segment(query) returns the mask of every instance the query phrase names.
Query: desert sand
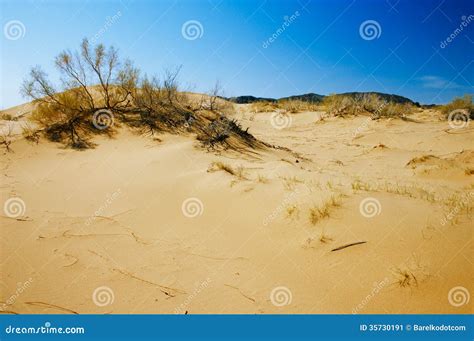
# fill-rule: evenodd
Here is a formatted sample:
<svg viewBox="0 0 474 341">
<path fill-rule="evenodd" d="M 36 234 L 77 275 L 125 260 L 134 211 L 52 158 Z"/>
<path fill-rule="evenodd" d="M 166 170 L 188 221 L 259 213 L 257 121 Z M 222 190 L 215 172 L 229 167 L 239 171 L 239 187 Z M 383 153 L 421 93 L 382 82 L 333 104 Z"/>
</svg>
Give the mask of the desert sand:
<svg viewBox="0 0 474 341">
<path fill-rule="evenodd" d="M 291 113 L 289 126 L 274 128 L 275 112 L 253 113 L 250 105 L 236 105 L 235 118 L 257 138 L 276 147 L 241 151 L 213 151 L 202 148 L 192 136 L 163 134 L 157 139 L 140 136 L 117 123 L 118 134 L 112 138 L 96 136 L 94 148 L 78 152 L 42 138 L 38 145 L 18 137 L 11 145 L 12 152 L 1 151 L 1 190 L 2 206 L 9 198 L 21 198 L 25 208 L 20 216 L 10 217 L 2 210 L 0 241 L 1 263 L 0 306 L 3 313 L 24 314 L 55 313 L 101 314 L 138 313 L 190 314 L 225 313 L 261 314 L 380 313 L 473 313 L 473 299 L 466 303 L 466 292 L 456 293 L 457 286 L 474 293 L 472 204 L 474 200 L 474 128 L 452 129 L 435 111 L 425 110 L 413 116 L 414 122 L 395 119 L 370 120 L 366 117 L 328 118 L 321 112 Z M 29 105 L 9 109 L 14 114 L 23 113 L 17 122 L 0 121 L 3 127 L 10 124 L 18 125 L 27 120 Z"/>
</svg>

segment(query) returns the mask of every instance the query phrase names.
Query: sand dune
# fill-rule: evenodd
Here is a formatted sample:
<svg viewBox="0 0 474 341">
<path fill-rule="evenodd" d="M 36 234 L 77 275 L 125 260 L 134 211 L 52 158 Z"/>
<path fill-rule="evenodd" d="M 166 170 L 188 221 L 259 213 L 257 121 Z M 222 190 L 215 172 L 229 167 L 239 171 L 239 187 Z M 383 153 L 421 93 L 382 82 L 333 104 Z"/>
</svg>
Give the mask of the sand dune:
<svg viewBox="0 0 474 341">
<path fill-rule="evenodd" d="M 412 117 L 421 123 L 396 120 L 369 120 L 365 117 L 321 119 L 323 112 L 291 113 L 291 125 L 277 130 L 271 123 L 275 113 L 253 113 L 249 105 L 241 104 L 234 117 L 261 141 L 280 148 L 265 148 L 245 152 L 204 150 L 191 136 L 162 134 L 159 141 L 136 135 L 123 126 L 114 138 L 96 137 L 97 148 L 81 151 L 72 150 L 42 139 L 37 146 L 19 138 L 11 146 L 13 153 L 1 152 L 1 202 L 17 196 L 25 203 L 25 211 L 17 217 L 1 216 L 1 266 L 0 299 L 5 313 L 245 313 L 472 313 L 473 302 L 456 307 L 447 299 L 452 288 L 463 287 L 474 293 L 472 202 L 474 198 L 473 172 L 474 132 L 472 126 L 455 132 L 446 123 L 424 112 Z"/>
</svg>

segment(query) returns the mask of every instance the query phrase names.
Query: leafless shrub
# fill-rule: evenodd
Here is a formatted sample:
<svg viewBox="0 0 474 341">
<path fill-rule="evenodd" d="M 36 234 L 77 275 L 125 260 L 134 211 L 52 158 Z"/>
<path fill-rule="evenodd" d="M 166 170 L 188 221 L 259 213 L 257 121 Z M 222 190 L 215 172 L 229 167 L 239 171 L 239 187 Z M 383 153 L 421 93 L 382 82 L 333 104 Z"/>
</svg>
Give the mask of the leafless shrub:
<svg viewBox="0 0 474 341">
<path fill-rule="evenodd" d="M 240 128 L 239 122 L 225 118 L 225 112 L 233 109 L 232 105 L 220 97 L 221 86 L 218 82 L 211 91 L 207 107 L 194 108 L 184 93 L 179 92 L 179 74 L 181 67 L 166 69 L 161 77 L 140 77 L 140 70 L 128 60 L 121 62 L 114 47 L 106 48 L 101 44 L 91 47 L 85 38 L 77 52 L 64 51 L 56 57 L 55 64 L 61 75 L 61 84 L 55 87 L 48 79 L 47 75 L 38 67 L 32 69 L 22 88 L 23 94 L 33 99 L 35 104 L 32 114 L 32 118 L 50 140 L 60 142 L 77 149 L 92 147 L 91 137 L 96 134 L 113 134 L 112 125 L 103 125 L 103 121 L 97 122 L 97 112 L 106 112 L 112 123 L 117 120 L 137 129 L 142 134 L 154 136 L 158 133 L 164 131 L 176 133 L 184 130 L 197 134 L 198 138 L 208 147 L 213 148 L 217 146 L 232 147 L 227 141 L 230 136 L 240 139 L 248 146 L 253 146 L 256 138 Z"/>
<path fill-rule="evenodd" d="M 6 127 L 6 129 L 2 129 L 0 132 L 0 145 L 4 146 L 7 152 L 11 152 L 13 151 L 10 146 L 13 141 L 13 126 L 10 124 L 9 123 Z"/>
<path fill-rule="evenodd" d="M 40 131 L 41 130 L 33 128 L 27 121 L 22 127 L 22 135 L 27 141 L 32 142 L 36 144 L 38 144 L 40 139 Z"/>
<path fill-rule="evenodd" d="M 44 129 L 46 136 L 54 141 L 62 142 L 79 149 L 91 147 L 92 145 L 88 140 L 89 135 L 102 132 L 93 123 L 93 114 L 102 109 L 107 110 L 113 114 L 125 109 L 129 103 L 130 90 L 124 86 L 129 84 L 135 75 L 127 62 L 121 69 L 116 49 L 111 46 L 108 50 L 101 44 L 91 48 L 88 41 L 84 39 L 78 52 L 64 51 L 55 58 L 55 66 L 60 72 L 62 81 L 59 88 L 52 85 L 47 76 L 39 67 L 32 68 L 29 77 L 23 84 L 22 91 L 24 95 L 33 99 L 37 105 L 33 112 L 32 118 Z"/>
</svg>

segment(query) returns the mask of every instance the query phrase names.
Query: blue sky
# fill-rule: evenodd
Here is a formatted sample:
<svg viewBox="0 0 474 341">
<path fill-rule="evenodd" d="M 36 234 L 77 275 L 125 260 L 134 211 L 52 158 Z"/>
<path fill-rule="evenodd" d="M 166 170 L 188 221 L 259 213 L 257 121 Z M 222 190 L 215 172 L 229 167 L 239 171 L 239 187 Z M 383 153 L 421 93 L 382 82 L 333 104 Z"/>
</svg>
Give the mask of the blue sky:
<svg viewBox="0 0 474 341">
<path fill-rule="evenodd" d="M 63 49 L 75 49 L 84 37 L 99 37 L 98 41 L 116 46 L 122 56 L 130 58 L 147 74 L 158 74 L 166 67 L 183 66 L 180 80 L 185 89 L 201 92 L 208 91 L 218 79 L 223 85 L 226 96 L 248 95 L 278 97 L 311 92 L 323 94 L 357 91 L 376 91 L 400 94 L 423 103 L 443 103 L 465 93 L 473 93 L 474 75 L 474 15 L 474 0 L 443 1 L 415 0 L 297 0 L 293 1 L 231 0 L 176 1 L 114 0 L 94 1 L 0 0 L 0 19 L 3 30 L 0 42 L 1 54 L 0 109 L 25 102 L 18 91 L 31 66 L 40 65 L 55 79 L 59 77 L 53 65 L 54 57 Z M 193 36 L 191 21 L 190 36 L 183 35 L 183 24 L 193 20 L 198 34 Z M 361 29 L 367 25 L 368 31 Z M 450 42 L 445 41 L 451 35 Z"/>
</svg>

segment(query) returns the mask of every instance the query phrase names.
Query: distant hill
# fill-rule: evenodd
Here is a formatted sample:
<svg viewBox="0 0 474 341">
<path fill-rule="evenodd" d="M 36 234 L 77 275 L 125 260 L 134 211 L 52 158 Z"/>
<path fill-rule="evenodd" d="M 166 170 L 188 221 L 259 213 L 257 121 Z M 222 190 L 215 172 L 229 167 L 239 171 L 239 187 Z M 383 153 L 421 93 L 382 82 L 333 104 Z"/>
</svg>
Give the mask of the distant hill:
<svg viewBox="0 0 474 341">
<path fill-rule="evenodd" d="M 226 98 L 225 99 L 235 103 L 241 104 L 245 104 L 264 101 L 269 102 L 275 102 L 279 100 L 300 100 L 306 102 L 319 103 L 327 96 L 313 93 L 309 93 L 307 94 L 297 95 L 279 98 L 268 98 L 249 96 L 251 95 Z M 419 102 L 415 102 L 408 98 L 401 96 L 393 94 L 389 94 L 377 92 L 349 92 L 345 93 L 336 94 L 334 95 L 341 96 L 347 96 L 354 97 L 370 94 L 374 94 L 385 100 L 389 102 L 404 104 L 405 103 L 414 104 L 412 105 L 420 106 Z"/>
<path fill-rule="evenodd" d="M 268 98 L 256 97 L 248 95 L 249 96 L 240 96 L 236 97 L 224 98 L 225 99 L 232 102 L 240 104 L 245 104 L 257 102 L 275 102 L 278 100 L 273 98 Z"/>
<path fill-rule="evenodd" d="M 322 101 L 325 96 L 323 95 L 312 93 L 307 93 L 309 94 L 298 95 L 280 98 L 279 100 L 300 100 L 305 102 L 318 103 Z"/>
<path fill-rule="evenodd" d="M 406 103 L 411 104 L 418 106 L 421 105 L 417 102 L 415 102 L 408 98 L 401 96 L 393 94 L 389 94 L 377 92 L 349 92 L 345 93 L 341 93 L 336 95 L 345 96 L 355 97 L 363 95 L 372 94 L 379 96 L 382 99 L 388 102 L 390 102 L 402 104 Z"/>
</svg>

